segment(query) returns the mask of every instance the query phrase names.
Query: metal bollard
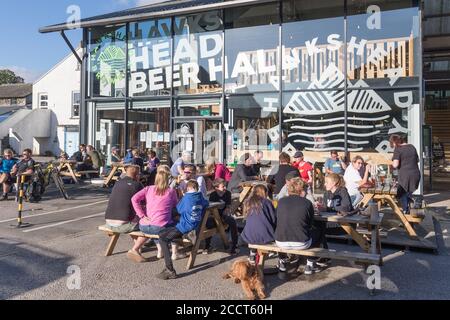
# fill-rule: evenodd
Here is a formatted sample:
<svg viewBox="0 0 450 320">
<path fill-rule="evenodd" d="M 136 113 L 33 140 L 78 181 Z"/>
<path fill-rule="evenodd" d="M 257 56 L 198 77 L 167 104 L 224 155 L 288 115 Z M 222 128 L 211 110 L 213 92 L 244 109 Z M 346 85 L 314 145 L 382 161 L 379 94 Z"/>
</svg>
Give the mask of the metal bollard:
<svg viewBox="0 0 450 320">
<path fill-rule="evenodd" d="M 26 175 L 20 175 L 17 177 L 18 195 L 18 212 L 17 225 L 11 227 L 14 227 L 18 229 L 29 227 L 31 226 L 31 224 L 23 222 L 22 214 L 23 208 L 24 187 Z"/>
</svg>

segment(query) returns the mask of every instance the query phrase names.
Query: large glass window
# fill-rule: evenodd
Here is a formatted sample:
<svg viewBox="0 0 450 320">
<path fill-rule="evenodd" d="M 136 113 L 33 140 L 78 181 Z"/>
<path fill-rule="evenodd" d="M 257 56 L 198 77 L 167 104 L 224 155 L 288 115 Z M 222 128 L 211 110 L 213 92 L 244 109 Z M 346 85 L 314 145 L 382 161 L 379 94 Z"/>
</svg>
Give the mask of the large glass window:
<svg viewBox="0 0 450 320">
<path fill-rule="evenodd" d="M 347 65 L 348 77 L 353 87 L 381 86 L 416 85 L 420 84 L 419 79 L 421 64 L 419 57 L 420 45 L 420 25 L 419 10 L 414 1 L 408 0 L 380 0 L 376 1 L 360 0 L 348 0 L 348 25 L 347 36 L 348 46 Z"/>
<path fill-rule="evenodd" d="M 255 6 L 234 8 L 225 10 L 225 52 L 227 60 L 226 77 L 226 91 L 230 93 L 242 93 L 260 91 L 268 91 L 280 89 L 276 85 L 279 75 L 278 61 L 279 33 L 279 7 L 278 3 Z"/>
<path fill-rule="evenodd" d="M 283 66 L 284 88 L 288 90 L 311 89 L 326 89 L 343 88 L 345 80 L 344 67 L 344 1 L 326 0 L 327 1 L 289 0 L 283 2 Z"/>
<path fill-rule="evenodd" d="M 99 96 L 106 97 L 125 97 L 126 59 L 126 26 L 116 26 L 114 27 L 98 27 L 90 29 L 89 34 L 89 75 L 90 95 L 95 97 Z"/>
<path fill-rule="evenodd" d="M 159 158 L 167 163 L 170 150 L 170 100 L 163 100 L 159 101 L 134 101 L 131 108 L 128 113 L 129 139 L 130 146 L 142 150 L 154 150 L 157 154 Z"/>
<path fill-rule="evenodd" d="M 345 105 L 345 91 L 308 91 L 302 92 L 284 93 L 283 100 L 284 105 L 283 110 L 283 150 L 292 156 L 296 150 L 301 150 L 306 152 L 306 157 L 308 161 L 317 162 L 315 161 L 323 162 L 329 154 L 330 150 L 345 151 L 345 119 L 344 115 Z"/>
<path fill-rule="evenodd" d="M 222 103 L 221 98 L 215 98 L 211 98 L 203 99 L 177 99 L 177 110 L 178 116 L 183 117 L 218 117 L 222 116 Z"/>
<path fill-rule="evenodd" d="M 228 138 L 231 142 L 226 145 L 232 149 L 230 163 L 236 156 L 239 160 L 242 154 L 246 152 L 254 152 L 259 150 L 264 152 L 264 160 L 278 161 L 280 145 L 279 108 L 280 106 L 278 93 L 257 93 L 246 95 L 232 96 L 228 98 L 228 107 L 233 128 L 232 135 Z"/>
<path fill-rule="evenodd" d="M 348 133 L 349 151 L 387 153 L 392 151 L 389 145 L 389 137 L 393 134 L 398 134 L 406 136 L 410 139 L 415 140 L 420 127 L 420 115 L 419 94 L 418 90 L 407 89 L 397 90 L 377 90 L 369 89 L 367 90 L 350 90 L 348 96 Z"/>
<path fill-rule="evenodd" d="M 175 29 L 174 74 L 174 86 L 176 94 L 193 94 L 216 93 L 222 92 L 223 84 L 223 21 L 221 15 L 221 11 L 212 11 L 177 17 L 174 20 Z"/>
<path fill-rule="evenodd" d="M 124 155 L 125 150 L 125 133 L 124 110 L 124 103 L 116 103 L 112 104 L 97 104 L 95 127 L 95 145 L 97 150 L 105 155 L 110 163 L 111 147 L 118 147 L 122 155 Z"/>
<path fill-rule="evenodd" d="M 128 43 L 129 55 L 129 65 L 130 79 L 129 84 L 130 92 L 130 96 L 162 96 L 171 94 L 172 75 L 171 60 L 172 53 L 171 30 L 171 18 L 162 19 L 131 23 Z"/>
</svg>

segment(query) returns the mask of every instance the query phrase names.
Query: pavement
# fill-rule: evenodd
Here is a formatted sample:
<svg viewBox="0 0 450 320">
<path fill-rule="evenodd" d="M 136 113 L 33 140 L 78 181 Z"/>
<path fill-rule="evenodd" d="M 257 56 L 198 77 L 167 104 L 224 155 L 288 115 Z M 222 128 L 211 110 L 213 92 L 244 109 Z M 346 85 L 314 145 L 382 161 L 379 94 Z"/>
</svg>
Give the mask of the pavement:
<svg viewBox="0 0 450 320">
<path fill-rule="evenodd" d="M 185 271 L 186 260 L 175 261 L 175 267 L 180 277 L 175 280 L 164 281 L 156 279 L 155 275 L 163 269 L 165 263 L 157 260 L 155 251 L 144 252 L 144 256 L 153 258 L 148 263 L 136 264 L 127 259 L 126 254 L 132 243 L 130 238 L 125 236 L 120 238 L 113 256 L 107 258 L 103 256 L 109 239 L 104 233 L 98 231 L 97 227 L 104 224 L 104 212 L 107 205 L 109 190 L 95 185 L 67 185 L 71 200 L 64 200 L 55 189 L 46 194 L 42 202 L 35 204 L 24 203 L 24 221 L 33 224 L 27 229 L 17 229 L 9 227 L 16 223 L 17 205 L 14 201 L 0 202 L 0 299 L 110 300 L 119 299 L 160 300 L 240 300 L 244 298 L 242 288 L 230 280 L 223 280 L 222 275 L 229 270 L 235 260 L 247 258 L 248 250 L 242 246 L 240 256 L 230 256 L 221 249 L 209 255 L 198 255 L 194 270 Z M 329 268 L 313 276 L 294 274 L 283 277 L 277 274 L 266 276 L 265 282 L 268 299 L 296 299 L 300 300 L 323 299 L 385 300 L 390 299 L 450 299 L 450 240 L 447 233 L 450 228 L 450 191 L 434 191 L 425 196 L 428 205 L 437 207 L 436 222 L 439 254 L 417 251 L 406 251 L 396 248 L 383 248 L 384 265 L 381 269 L 381 289 L 372 297 L 366 285 L 369 275 L 365 274 L 363 269 L 346 262 L 333 262 Z M 359 247 L 340 243 L 330 243 L 331 248 L 358 251 Z M 268 260 L 269 268 L 275 265 L 276 259 Z"/>
</svg>

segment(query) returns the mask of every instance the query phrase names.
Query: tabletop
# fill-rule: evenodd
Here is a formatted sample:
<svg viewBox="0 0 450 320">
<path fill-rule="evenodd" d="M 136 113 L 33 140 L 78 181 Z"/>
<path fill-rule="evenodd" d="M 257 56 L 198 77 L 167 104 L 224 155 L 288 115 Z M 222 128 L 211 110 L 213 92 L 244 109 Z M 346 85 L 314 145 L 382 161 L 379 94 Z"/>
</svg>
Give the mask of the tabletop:
<svg viewBox="0 0 450 320">
<path fill-rule="evenodd" d="M 380 215 L 375 219 L 365 215 L 357 214 L 349 216 L 340 216 L 335 213 L 323 212 L 318 213 L 314 215 L 314 219 L 318 221 L 334 222 L 339 223 L 350 223 L 354 224 L 357 223 L 361 224 L 380 225 L 384 215 Z"/>
</svg>

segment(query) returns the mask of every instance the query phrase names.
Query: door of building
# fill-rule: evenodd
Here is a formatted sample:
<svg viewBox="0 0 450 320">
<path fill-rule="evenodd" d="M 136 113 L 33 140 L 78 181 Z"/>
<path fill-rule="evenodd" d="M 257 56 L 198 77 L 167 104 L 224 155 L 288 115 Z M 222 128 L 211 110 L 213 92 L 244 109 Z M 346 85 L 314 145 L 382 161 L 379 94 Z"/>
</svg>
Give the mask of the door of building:
<svg viewBox="0 0 450 320">
<path fill-rule="evenodd" d="M 64 151 L 70 156 L 71 156 L 76 152 L 78 151 L 79 141 L 79 129 L 77 128 L 78 129 L 65 128 L 65 132 Z"/>
<path fill-rule="evenodd" d="M 174 144 L 172 154 L 175 159 L 181 156 L 184 151 L 187 151 L 191 153 L 193 163 L 200 165 L 204 164 L 208 158 L 215 158 L 215 161 L 223 162 L 222 123 L 216 120 L 196 119 L 177 119 L 175 122 Z"/>
</svg>

